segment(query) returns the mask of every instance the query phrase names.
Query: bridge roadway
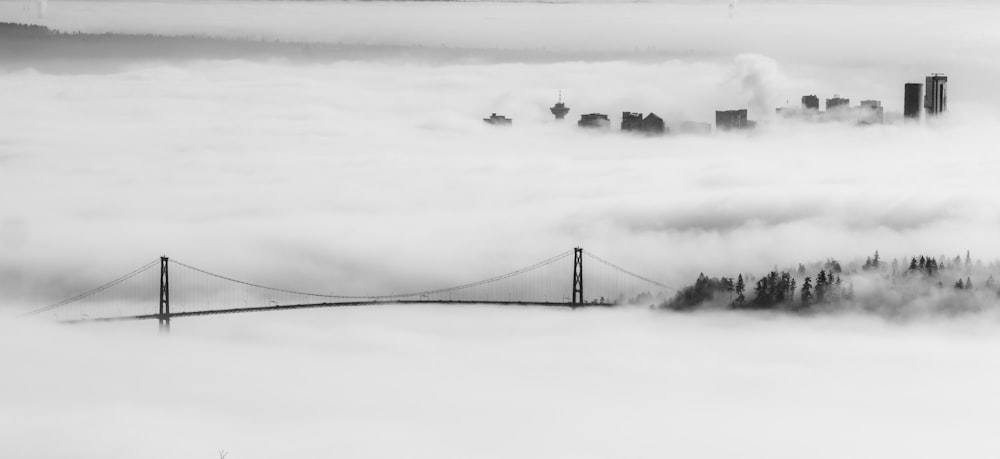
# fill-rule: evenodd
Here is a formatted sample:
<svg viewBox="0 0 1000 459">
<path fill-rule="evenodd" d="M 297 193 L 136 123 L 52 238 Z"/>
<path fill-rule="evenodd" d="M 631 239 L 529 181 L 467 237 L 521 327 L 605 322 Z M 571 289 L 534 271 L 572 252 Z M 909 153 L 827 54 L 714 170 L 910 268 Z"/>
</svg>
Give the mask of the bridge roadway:
<svg viewBox="0 0 1000 459">
<path fill-rule="evenodd" d="M 359 306 L 419 304 L 468 304 L 537 307 L 560 307 L 567 308 L 590 307 L 614 307 L 615 303 L 582 303 L 556 302 L 480 301 L 448 300 L 444 301 L 385 300 L 383 301 L 366 301 L 285 305 L 277 305 L 185 312 L 173 312 L 167 315 L 151 314 L 102 318 L 90 318 L 61 321 L 62 323 L 103 322 L 125 321 L 132 320 L 170 319 L 184 317 L 271 311 L 302 309 Z"/>
</svg>

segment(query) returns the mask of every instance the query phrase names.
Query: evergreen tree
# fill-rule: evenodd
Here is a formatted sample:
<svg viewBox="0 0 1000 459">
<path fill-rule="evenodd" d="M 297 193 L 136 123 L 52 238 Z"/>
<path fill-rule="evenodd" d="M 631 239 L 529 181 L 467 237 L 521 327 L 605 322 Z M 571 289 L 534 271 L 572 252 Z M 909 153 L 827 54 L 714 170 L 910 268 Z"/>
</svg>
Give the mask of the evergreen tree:
<svg viewBox="0 0 1000 459">
<path fill-rule="evenodd" d="M 995 281 L 992 275 L 990 275 L 987 280 L 985 284 L 987 288 L 991 289 L 995 287 Z"/>
<path fill-rule="evenodd" d="M 924 258 L 922 257 L 921 256 L 921 261 L 919 265 L 918 262 L 916 258 L 912 258 L 908 269 L 908 273 L 912 273 L 917 271 L 918 269 L 922 269 L 923 267 L 923 262 Z"/>
<path fill-rule="evenodd" d="M 723 281 L 726 291 L 729 292 L 730 300 L 730 304 L 732 304 L 733 298 L 732 299 L 734 288 L 733 278 L 723 278 Z"/>
<path fill-rule="evenodd" d="M 787 272 L 783 272 L 780 278 L 780 282 L 779 286 L 780 296 L 779 302 L 783 302 L 793 299 L 792 294 L 790 290 L 792 285 L 791 275 Z"/>
<path fill-rule="evenodd" d="M 754 289 L 754 298 L 752 301 L 753 305 L 758 308 L 763 308 L 767 306 L 771 303 L 768 293 L 768 288 L 767 277 L 757 280 Z"/>
<path fill-rule="evenodd" d="M 737 306 L 742 306 L 745 302 L 745 298 L 744 294 L 745 290 L 745 285 L 742 274 L 739 274 L 735 285 L 736 299 L 734 303 Z"/>
<path fill-rule="evenodd" d="M 825 271 L 821 271 L 817 277 L 815 289 L 815 297 L 817 302 L 823 302 L 825 298 L 826 288 L 827 290 L 828 282 L 827 277 Z"/>
<path fill-rule="evenodd" d="M 801 295 L 800 293 L 802 307 L 807 307 L 812 301 L 813 297 L 812 290 L 811 277 L 806 277 L 803 282 L 801 289 Z"/>
<path fill-rule="evenodd" d="M 972 289 L 973 285 L 972 287 L 971 277 L 967 277 L 965 285 L 966 290 L 967 289 Z"/>
<path fill-rule="evenodd" d="M 954 288 L 959 289 L 964 289 L 964 284 L 962 279 L 960 279 L 955 283 Z"/>
<path fill-rule="evenodd" d="M 838 273 L 843 272 L 840 263 L 836 260 L 832 258 L 829 258 L 824 265 L 824 269 L 831 273 Z"/>
</svg>

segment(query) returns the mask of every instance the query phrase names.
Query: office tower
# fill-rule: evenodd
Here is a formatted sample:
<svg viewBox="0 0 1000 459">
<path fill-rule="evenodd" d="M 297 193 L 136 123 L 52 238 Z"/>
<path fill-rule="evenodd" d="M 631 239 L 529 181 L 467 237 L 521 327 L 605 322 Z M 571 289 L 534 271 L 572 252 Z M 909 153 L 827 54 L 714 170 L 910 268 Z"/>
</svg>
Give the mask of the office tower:
<svg viewBox="0 0 1000 459">
<path fill-rule="evenodd" d="M 947 105 L 947 85 L 948 77 L 942 74 L 934 74 L 926 78 L 926 92 L 924 98 L 924 106 L 928 116 L 933 116 L 938 115 L 946 111 Z"/>
<path fill-rule="evenodd" d="M 921 100 L 923 97 L 923 85 L 920 83 L 906 83 L 904 97 L 904 110 L 903 114 L 905 119 L 920 119 L 920 114 Z"/>
</svg>

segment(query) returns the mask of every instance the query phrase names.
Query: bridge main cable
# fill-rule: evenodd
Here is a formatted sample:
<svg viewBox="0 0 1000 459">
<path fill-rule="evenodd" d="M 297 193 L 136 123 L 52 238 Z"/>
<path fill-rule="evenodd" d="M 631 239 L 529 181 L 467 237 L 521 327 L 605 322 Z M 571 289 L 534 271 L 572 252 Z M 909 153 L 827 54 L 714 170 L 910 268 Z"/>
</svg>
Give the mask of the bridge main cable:
<svg viewBox="0 0 1000 459">
<path fill-rule="evenodd" d="M 654 285 L 671 290 L 677 291 L 677 289 L 635 273 L 625 269 L 594 254 L 588 251 L 584 253 L 584 255 L 598 262 L 608 266 L 625 274 Z"/>
<path fill-rule="evenodd" d="M 375 301 L 387 299 L 395 299 L 425 296 L 452 292 L 483 285 L 511 278 L 537 269 L 565 258 L 573 254 L 573 249 L 564 252 L 523 268 L 501 275 L 478 281 L 451 287 L 408 293 L 395 293 L 384 295 L 369 295 L 365 296 L 324 294 L 271 287 L 235 279 L 198 268 L 173 259 L 168 260 L 174 264 L 212 277 L 250 287 L 282 293 L 328 299 L 351 300 L 368 300 Z"/>
<path fill-rule="evenodd" d="M 75 296 L 47 306 L 27 312 L 22 315 L 24 317 L 35 315 L 62 307 L 106 290 L 122 283 L 155 266 L 159 263 L 159 258 L 130 272 L 118 278 L 93 289 L 87 291 Z"/>
</svg>

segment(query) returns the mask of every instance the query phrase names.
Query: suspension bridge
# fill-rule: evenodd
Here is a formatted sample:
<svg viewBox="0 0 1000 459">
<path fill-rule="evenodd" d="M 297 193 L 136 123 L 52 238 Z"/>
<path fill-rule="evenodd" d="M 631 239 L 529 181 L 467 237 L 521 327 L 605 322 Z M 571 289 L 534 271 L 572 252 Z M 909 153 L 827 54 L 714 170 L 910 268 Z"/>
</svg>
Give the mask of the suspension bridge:
<svg viewBox="0 0 1000 459">
<path fill-rule="evenodd" d="M 610 306 L 633 303 L 647 303 L 666 294 L 670 287 L 632 272 L 580 248 L 574 248 L 523 268 L 490 278 L 450 287 L 416 292 L 358 296 L 305 292 L 266 286 L 229 277 L 163 256 L 118 278 L 65 300 L 31 311 L 26 315 L 43 315 L 60 322 L 75 323 L 92 321 L 157 320 L 161 331 L 169 333 L 171 318 L 297 309 L 411 303 L 478 304 L 575 307 Z"/>
</svg>

